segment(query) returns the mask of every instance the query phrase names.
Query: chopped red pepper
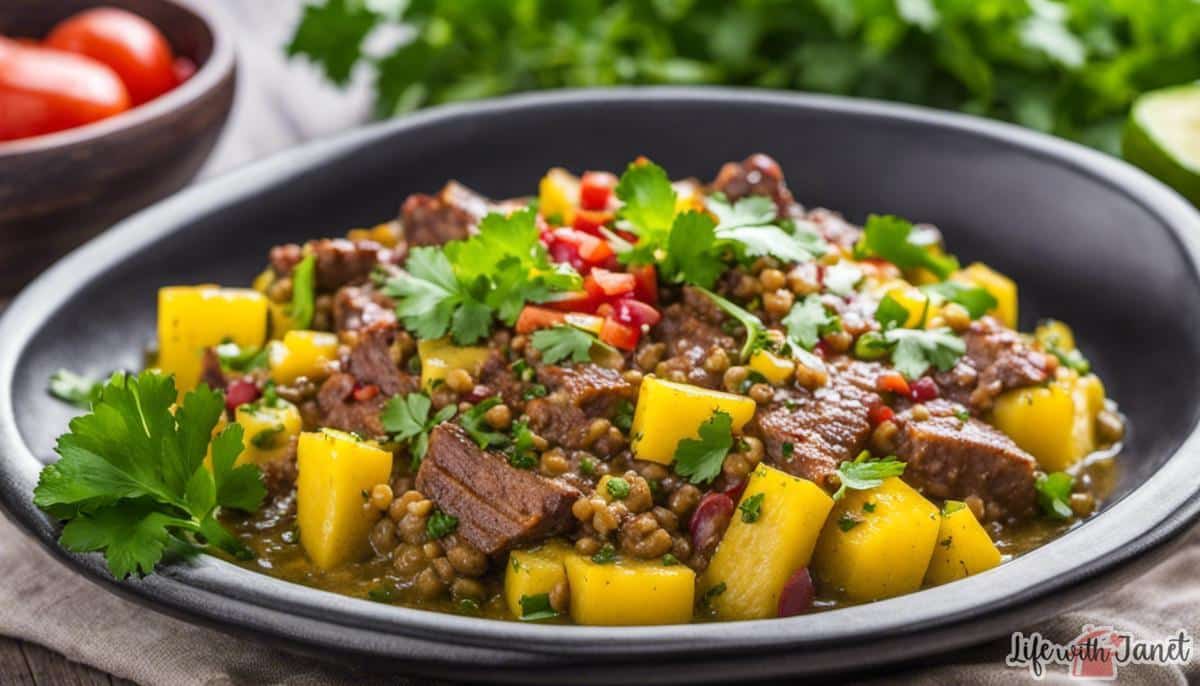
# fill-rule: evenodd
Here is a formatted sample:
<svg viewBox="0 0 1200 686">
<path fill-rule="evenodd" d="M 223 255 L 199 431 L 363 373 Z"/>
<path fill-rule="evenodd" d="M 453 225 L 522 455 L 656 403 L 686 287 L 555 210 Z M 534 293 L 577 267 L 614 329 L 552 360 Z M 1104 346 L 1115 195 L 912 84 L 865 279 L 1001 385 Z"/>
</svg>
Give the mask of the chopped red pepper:
<svg viewBox="0 0 1200 686">
<path fill-rule="evenodd" d="M 618 180 L 616 176 L 607 172 L 594 172 L 590 171 L 583 174 L 580 181 L 580 207 L 585 210 L 603 210 L 607 208 Z"/>
<path fill-rule="evenodd" d="M 577 209 L 572 225 L 574 229 L 597 237 L 601 237 L 600 228 L 611 222 L 614 218 L 614 214 L 606 210 L 599 210 Z"/>
<path fill-rule="evenodd" d="M 547 307 L 562 311 L 593 313 L 601 303 L 602 299 L 586 291 L 576 291 L 558 294 L 553 300 L 542 303 Z"/>
<path fill-rule="evenodd" d="M 622 324 L 611 318 L 605 318 L 599 334 L 599 340 L 622 350 L 634 350 L 641 336 L 640 330 Z"/>
<path fill-rule="evenodd" d="M 366 384 L 368 385 L 359 386 L 355 388 L 352 394 L 356 401 L 363 402 L 370 400 L 378 395 L 380 391 L 379 387 L 374 384 Z"/>
<path fill-rule="evenodd" d="M 550 327 L 565 321 L 565 314 L 559 311 L 535 306 L 525 306 L 519 315 L 515 328 L 518 334 L 527 334 L 539 329 Z"/>
<path fill-rule="evenodd" d="M 892 392 L 904 396 L 908 396 L 910 392 L 910 387 L 908 383 L 900 373 L 893 371 L 889 371 L 881 373 L 876 381 L 877 390 L 881 392 Z"/>
<path fill-rule="evenodd" d="M 634 292 L 634 297 L 643 302 L 653 305 L 658 304 L 658 296 L 657 275 L 655 265 L 644 265 L 632 266 L 627 269 L 634 277 L 636 281 Z"/>
<path fill-rule="evenodd" d="M 625 295 L 633 292 L 636 285 L 636 280 L 633 274 L 610 271 L 606 269 L 596 268 L 584 280 L 585 289 L 594 295 L 613 297 Z"/>
<path fill-rule="evenodd" d="M 649 327 L 655 325 L 661 318 L 661 314 L 652 306 L 631 298 L 623 298 L 613 302 L 613 318 L 620 323 L 642 330 L 643 326 Z"/>
</svg>

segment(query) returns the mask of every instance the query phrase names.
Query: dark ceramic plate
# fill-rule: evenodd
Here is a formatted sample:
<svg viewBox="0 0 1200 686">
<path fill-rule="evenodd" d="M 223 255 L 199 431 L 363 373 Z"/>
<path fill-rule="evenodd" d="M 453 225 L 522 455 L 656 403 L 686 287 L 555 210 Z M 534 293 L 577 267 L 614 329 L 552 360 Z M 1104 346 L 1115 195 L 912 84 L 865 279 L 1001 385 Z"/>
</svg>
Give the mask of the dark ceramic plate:
<svg viewBox="0 0 1200 686">
<path fill-rule="evenodd" d="M 190 190 L 125 222 L 65 259 L 22 293 L 0 323 L 0 500 L 12 517 L 68 565 L 115 592 L 175 615 L 298 650 L 431 674 L 523 681 L 702 681 L 826 672 L 911 660 L 999 636 L 1052 615 L 1113 584 L 1128 581 L 1167 552 L 1200 516 L 1197 421 L 1200 416 L 1200 280 L 1196 267 L 1200 215 L 1173 192 L 1116 159 L 1028 131 L 971 118 L 870 102 L 747 91 L 666 89 L 560 93 L 435 110 L 307 146 Z M 209 558 L 174 565 L 144 580 L 114 584 L 96 555 L 69 556 L 55 545 L 56 525 L 30 505 L 31 486 L 71 412 L 45 395 L 46 377 L 60 365 L 99 375 L 115 367 L 136 368 L 154 331 L 155 290 L 168 283 L 248 283 L 262 266 L 270 245 L 336 233 L 391 217 L 404 197 L 456 178 L 497 198 L 527 193 L 548 166 L 616 169 L 643 153 L 679 175 L 711 176 L 722 162 L 757 151 L 777 157 L 802 203 L 837 208 L 857 220 L 874 210 L 939 224 L 960 258 L 984 260 L 1014 277 L 1021 286 L 1024 325 L 1053 314 L 1073 324 L 1097 370 L 1132 421 L 1116 496 L 1099 515 L 1049 545 L 991 571 L 950 585 L 870 605 L 782 620 L 635 628 L 605 628 L 505 623 L 385 606 L 292 585 Z"/>
</svg>

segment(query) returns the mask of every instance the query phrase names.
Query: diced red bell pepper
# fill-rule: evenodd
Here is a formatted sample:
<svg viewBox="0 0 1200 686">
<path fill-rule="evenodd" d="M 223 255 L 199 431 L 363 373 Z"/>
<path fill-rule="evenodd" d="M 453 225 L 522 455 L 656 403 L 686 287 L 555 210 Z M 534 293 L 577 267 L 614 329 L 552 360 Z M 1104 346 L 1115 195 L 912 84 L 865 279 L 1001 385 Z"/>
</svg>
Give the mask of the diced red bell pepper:
<svg viewBox="0 0 1200 686">
<path fill-rule="evenodd" d="M 586 291 L 575 291 L 557 294 L 553 300 L 543 303 L 544 306 L 557 310 L 567 312 L 577 312 L 594 313 L 603 300 Z"/>
<path fill-rule="evenodd" d="M 601 237 L 600 228 L 608 224 L 614 219 L 614 215 L 611 211 L 603 210 L 594 210 L 580 209 L 576 211 L 572 226 L 575 230 L 583 232 L 596 237 Z"/>
<path fill-rule="evenodd" d="M 550 327 L 565 321 L 565 314 L 559 311 L 540 307 L 527 305 L 521 310 L 515 328 L 518 334 L 527 334 L 539 329 Z"/>
<path fill-rule="evenodd" d="M 606 263 L 614 254 L 613 250 L 605 240 L 589 233 L 566 228 L 559 228 L 551 232 L 551 242 L 548 248 L 553 259 L 557 254 L 568 255 L 573 252 L 585 265 L 592 266 Z M 565 251 L 561 248 L 555 248 L 560 245 L 570 246 L 571 251 Z M 570 261 L 556 259 L 556 261 Z"/>
<path fill-rule="evenodd" d="M 370 400 L 378 395 L 380 391 L 379 385 L 371 384 L 356 386 L 352 394 L 356 401 L 363 402 Z"/>
<path fill-rule="evenodd" d="M 590 293 L 610 297 L 616 297 L 632 293 L 636 285 L 636 279 L 632 274 L 610 271 L 606 269 L 596 268 L 584 280 L 585 289 Z"/>
<path fill-rule="evenodd" d="M 641 336 L 640 330 L 622 324 L 611 318 L 605 318 L 599 334 L 599 340 L 622 350 L 634 350 Z"/>
<path fill-rule="evenodd" d="M 652 264 L 629 267 L 628 271 L 634 276 L 636 283 L 634 291 L 634 297 L 643 302 L 655 306 L 658 302 L 658 289 L 656 268 Z"/>
<path fill-rule="evenodd" d="M 603 210 L 607 208 L 618 180 L 612 173 L 588 171 L 583 174 L 580 181 L 580 207 L 585 210 Z"/>
<path fill-rule="evenodd" d="M 908 396 L 910 392 L 910 387 L 908 383 L 900 373 L 893 371 L 882 372 L 877 378 L 876 383 L 877 390 L 881 392 L 892 392 L 904 396 Z"/>
<path fill-rule="evenodd" d="M 641 331 L 644 326 L 649 327 L 655 325 L 661 318 L 661 314 L 652 306 L 631 298 L 622 298 L 613 302 L 613 317 L 616 321 Z"/>
</svg>

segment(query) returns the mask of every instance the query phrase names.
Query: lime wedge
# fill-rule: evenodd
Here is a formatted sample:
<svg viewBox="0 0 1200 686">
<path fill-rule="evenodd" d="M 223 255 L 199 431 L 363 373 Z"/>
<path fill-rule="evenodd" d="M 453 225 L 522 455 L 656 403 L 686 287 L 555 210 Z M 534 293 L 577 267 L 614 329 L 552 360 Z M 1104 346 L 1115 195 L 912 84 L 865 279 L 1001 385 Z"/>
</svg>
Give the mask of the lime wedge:
<svg viewBox="0 0 1200 686">
<path fill-rule="evenodd" d="M 1194 204 L 1200 206 L 1200 83 L 1152 91 L 1144 94 L 1135 101 L 1122 141 L 1122 153 L 1126 160 L 1140 167 L 1177 190 Z"/>
</svg>

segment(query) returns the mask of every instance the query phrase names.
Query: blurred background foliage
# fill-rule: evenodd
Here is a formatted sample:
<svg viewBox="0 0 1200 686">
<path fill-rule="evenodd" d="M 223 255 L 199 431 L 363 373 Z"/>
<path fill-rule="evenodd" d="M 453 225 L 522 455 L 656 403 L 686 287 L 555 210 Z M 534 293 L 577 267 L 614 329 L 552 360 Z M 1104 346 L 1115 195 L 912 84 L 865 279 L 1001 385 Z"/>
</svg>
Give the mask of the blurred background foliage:
<svg viewBox="0 0 1200 686">
<path fill-rule="evenodd" d="M 373 74 L 378 116 L 391 116 L 425 106 L 539 89 L 637 84 L 721 84 L 798 90 L 888 99 L 1000 118 L 1116 153 L 1126 113 L 1139 92 L 1200 78 L 1200 0 L 410 0 L 320 0 L 308 6 L 286 50 L 315 62 L 332 81 L 344 85 L 356 68 Z M 373 38 L 389 30 L 403 37 L 378 46 Z"/>
</svg>

